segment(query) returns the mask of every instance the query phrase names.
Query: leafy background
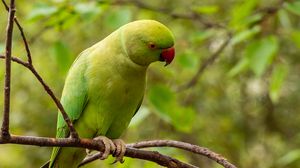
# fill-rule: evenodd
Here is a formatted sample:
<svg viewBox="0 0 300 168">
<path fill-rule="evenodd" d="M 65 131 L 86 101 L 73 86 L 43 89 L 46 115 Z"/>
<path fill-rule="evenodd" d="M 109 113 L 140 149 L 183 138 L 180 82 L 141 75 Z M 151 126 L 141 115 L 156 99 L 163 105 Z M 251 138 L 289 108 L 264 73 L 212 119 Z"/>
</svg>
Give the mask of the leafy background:
<svg viewBox="0 0 300 168">
<path fill-rule="evenodd" d="M 60 96 L 66 74 L 72 62 L 80 52 L 103 38 L 122 25 L 131 21 L 141 19 L 155 19 L 165 24 L 174 32 L 176 39 L 176 58 L 170 66 L 164 68 L 160 62 L 152 65 L 148 72 L 148 84 L 143 106 L 122 138 L 127 142 L 133 142 L 152 139 L 171 139 L 184 141 L 206 147 L 223 155 L 239 167 L 248 168 L 280 168 L 284 167 L 293 168 L 300 167 L 300 123 L 299 107 L 300 95 L 300 61 L 299 57 L 300 47 L 300 0 L 283 1 L 269 0 L 230 0 L 226 1 L 210 0 L 163 0 L 143 1 L 133 0 L 103 1 L 47 0 L 43 1 L 33 0 L 29 1 L 17 1 L 17 16 L 21 22 L 29 39 L 35 66 L 42 76 L 53 89 L 56 95 Z M 30 72 L 19 65 L 12 64 L 12 101 L 11 126 L 13 134 L 40 136 L 55 136 L 55 130 L 57 110 L 54 104 Z M 0 145 L 0 167 L 40 167 L 49 157 L 52 148 L 11 145 Z M 216 168 L 221 167 L 206 158 L 170 148 L 160 148 L 155 150 L 202 167 L 211 167 Z M 226 40 L 229 32 L 233 35 L 230 41 L 213 65 L 207 67 L 195 85 L 181 91 L 176 91 L 192 78 L 200 67 Z M 112 158 L 103 162 L 97 161 L 84 167 L 150 167 L 160 167 L 152 163 L 127 158 L 124 164 L 110 165 Z M 5 27 L 7 20 L 7 14 L 4 7 L 0 7 L 0 52 L 4 53 Z M 15 29 L 13 55 L 26 59 L 19 32 Z M 0 61 L 0 87 L 3 88 L 4 70 L 4 61 Z M 3 97 L 0 96 L 0 107 L 3 107 Z"/>
</svg>

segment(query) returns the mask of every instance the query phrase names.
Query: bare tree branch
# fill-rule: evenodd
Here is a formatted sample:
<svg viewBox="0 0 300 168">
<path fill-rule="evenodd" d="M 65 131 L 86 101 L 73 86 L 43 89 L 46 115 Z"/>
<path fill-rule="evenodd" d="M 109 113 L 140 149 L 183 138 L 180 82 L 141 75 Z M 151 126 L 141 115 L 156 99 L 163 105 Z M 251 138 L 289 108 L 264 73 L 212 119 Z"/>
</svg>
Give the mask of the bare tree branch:
<svg viewBox="0 0 300 168">
<path fill-rule="evenodd" d="M 22 65 L 27 68 L 29 67 L 27 66 L 29 66 L 27 62 L 25 62 L 22 60 L 16 57 L 11 57 L 11 59 L 12 61 Z M 4 55 L 0 55 L 0 59 L 5 59 L 5 56 Z"/>
<path fill-rule="evenodd" d="M 178 160 L 173 158 L 159 153 L 160 152 L 153 151 L 149 151 L 132 148 L 128 148 L 127 146 L 126 150 L 126 154 L 130 155 L 130 157 L 145 160 L 151 161 L 156 163 L 162 166 L 170 168 L 199 168 L 196 166 L 184 163 Z M 100 158 L 101 154 L 99 151 L 98 153 L 97 153 L 90 157 L 85 158 L 79 166 L 79 167 L 96 160 Z"/>
<path fill-rule="evenodd" d="M 236 168 L 236 166 L 230 163 L 222 156 L 206 148 L 191 144 L 183 142 L 171 140 L 153 140 L 151 141 L 144 141 L 126 145 L 128 147 L 139 148 L 158 147 L 173 147 L 182 149 L 188 151 L 205 156 L 215 161 L 221 165 L 226 168 Z"/>
<path fill-rule="evenodd" d="M 232 37 L 232 36 L 229 32 L 228 36 L 229 35 L 225 42 L 213 53 L 205 60 L 203 62 L 199 67 L 195 75 L 187 82 L 183 85 L 178 88 L 177 91 L 182 91 L 192 87 L 197 84 L 198 81 L 200 77 L 208 66 L 214 63 L 216 59 L 220 56 L 222 52 L 226 47 L 229 43 Z"/>
<path fill-rule="evenodd" d="M 21 36 L 23 40 L 25 47 L 25 48 L 27 55 L 29 64 L 32 64 L 31 54 L 28 43 L 26 39 L 26 37 L 22 27 L 19 22 L 17 18 L 15 17 L 14 16 L 14 21 L 16 24 L 19 30 L 20 30 Z M 6 10 L 9 11 L 9 7 L 8 6 L 4 0 L 2 0 L 3 5 L 4 5 Z"/>
<path fill-rule="evenodd" d="M 37 137 L 31 136 L 23 136 L 11 135 L 10 139 L 6 140 L 1 137 L 0 138 L 0 144 L 14 144 L 31 145 L 45 147 L 52 147 L 56 146 L 63 147 L 75 147 L 86 148 L 95 150 L 100 151 L 104 151 L 105 149 L 104 145 L 103 143 L 96 140 L 86 139 L 63 138 L 56 139 L 56 138 Z M 172 168 L 195 168 L 197 167 L 182 162 L 176 159 L 161 154 L 155 151 L 149 151 L 131 148 L 130 147 L 126 147 L 126 149 L 125 156 L 154 162 L 162 166 Z M 81 165 L 85 164 L 87 163 L 83 163 Z"/>
<path fill-rule="evenodd" d="M 12 0 L 10 2 L 8 18 L 8 22 L 6 30 L 6 40 L 5 59 L 5 75 L 4 94 L 4 103 L 3 120 L 1 130 L 1 134 L 3 138 L 8 139 L 9 139 L 10 135 L 9 130 L 9 122 L 10 102 L 10 95 L 11 75 L 11 63 L 12 43 L 13 27 L 13 23 L 15 12 L 15 2 L 16 1 Z"/>
<path fill-rule="evenodd" d="M 214 22 L 206 20 L 199 14 L 191 10 L 190 9 L 188 14 L 176 13 L 167 8 L 161 8 L 151 6 L 147 4 L 143 1 L 137 0 L 124 0 L 106 1 L 100 0 L 99 3 L 107 3 L 113 5 L 133 5 L 139 8 L 157 12 L 168 15 L 173 18 L 176 19 L 182 19 L 193 20 L 202 25 L 202 27 L 206 28 L 217 28 L 226 29 L 226 27 L 219 23 Z"/>
<path fill-rule="evenodd" d="M 215 161 L 221 165 L 225 168 L 237 168 L 237 167 L 229 162 L 222 156 L 206 148 L 191 144 L 183 142 L 171 140 L 153 140 L 151 141 L 145 141 L 129 144 L 126 145 L 127 148 L 140 148 L 159 147 L 173 147 L 181 149 L 192 152 L 196 154 L 202 155 L 207 157 L 210 159 Z M 81 165 L 91 162 L 100 158 L 101 156 L 101 152 L 99 152 L 90 157 L 85 158 Z"/>
</svg>

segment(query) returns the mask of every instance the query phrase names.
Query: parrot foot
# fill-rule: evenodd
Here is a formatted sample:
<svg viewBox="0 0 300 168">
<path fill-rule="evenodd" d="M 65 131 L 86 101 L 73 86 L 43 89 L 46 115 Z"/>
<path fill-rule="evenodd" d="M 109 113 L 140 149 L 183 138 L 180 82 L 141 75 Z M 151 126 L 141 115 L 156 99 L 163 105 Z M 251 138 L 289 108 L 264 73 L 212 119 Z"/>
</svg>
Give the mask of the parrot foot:
<svg viewBox="0 0 300 168">
<path fill-rule="evenodd" d="M 105 149 L 100 158 L 98 159 L 103 160 L 107 159 L 111 151 L 113 152 L 116 151 L 116 147 L 114 143 L 108 138 L 104 136 L 99 136 L 95 138 L 94 139 L 94 140 L 102 142 L 104 145 Z"/>
<path fill-rule="evenodd" d="M 116 157 L 115 161 L 111 164 L 114 164 L 118 162 L 123 163 L 124 161 L 123 157 L 124 157 L 126 150 L 126 146 L 123 140 L 119 139 L 115 139 L 114 141 L 113 139 L 114 146 L 115 144 L 116 149 L 113 154 L 114 157 Z"/>
<path fill-rule="evenodd" d="M 86 149 L 86 152 L 87 156 L 92 156 L 93 154 L 92 155 L 92 150 L 88 149 Z"/>
</svg>

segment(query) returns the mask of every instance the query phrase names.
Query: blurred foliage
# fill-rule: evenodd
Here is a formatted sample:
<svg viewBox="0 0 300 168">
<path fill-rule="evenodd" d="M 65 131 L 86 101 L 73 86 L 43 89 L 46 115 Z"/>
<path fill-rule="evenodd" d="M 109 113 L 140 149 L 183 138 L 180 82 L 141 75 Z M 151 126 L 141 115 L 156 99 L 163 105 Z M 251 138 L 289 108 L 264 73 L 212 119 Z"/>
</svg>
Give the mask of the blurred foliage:
<svg viewBox="0 0 300 168">
<path fill-rule="evenodd" d="M 246 168 L 300 168 L 300 115 L 296 112 L 300 112 L 300 80 L 299 73 L 300 61 L 299 57 L 300 49 L 300 0 L 291 0 L 286 2 L 273 0 L 231 0 L 227 1 L 207 0 L 190 0 L 186 1 L 172 0 L 135 1 L 131 0 L 105 1 L 46 0 L 42 1 L 33 0 L 29 1 L 17 1 L 17 15 L 24 28 L 30 43 L 34 64 L 41 75 L 53 89 L 57 96 L 60 96 L 66 74 L 72 62 L 81 51 L 97 42 L 125 23 L 139 19 L 155 19 L 165 24 L 174 32 L 176 39 L 176 57 L 174 63 L 165 68 L 160 62 L 152 65 L 148 72 L 148 84 L 145 99 L 140 112 L 133 120 L 132 124 L 122 138 L 127 142 L 134 142 L 150 139 L 173 139 L 192 143 L 207 147 L 223 155 L 239 167 Z M 19 65 L 12 64 L 12 101 L 11 126 L 13 134 L 54 137 L 57 111 L 54 104 L 30 72 Z M 21 167 L 39 167 L 48 159 L 52 148 L 45 148 L 15 145 L 0 145 L 0 168 Z M 206 69 L 196 85 L 183 91 L 177 92 L 177 88 L 188 82 L 197 71 L 199 66 L 226 40 L 228 31 L 233 34 L 231 41 L 214 64 Z M 160 152 L 203 167 L 221 167 L 208 159 L 178 150 L 166 148 L 158 148 Z M 103 162 L 97 161 L 84 167 L 141 167 L 148 168 L 157 166 L 153 163 L 127 158 L 124 164 L 109 165 L 112 159 Z M 0 11 L 0 53 L 4 52 L 5 31 L 7 19 L 7 13 L 3 6 Z M 13 54 L 26 60 L 25 53 L 19 32 L 15 28 Z M 4 70 L 4 62 L 0 60 L 0 87 L 3 88 Z M 3 107 L 3 97 L 0 96 L 0 107 Z M 181 14 L 178 18 L 175 14 Z"/>
</svg>

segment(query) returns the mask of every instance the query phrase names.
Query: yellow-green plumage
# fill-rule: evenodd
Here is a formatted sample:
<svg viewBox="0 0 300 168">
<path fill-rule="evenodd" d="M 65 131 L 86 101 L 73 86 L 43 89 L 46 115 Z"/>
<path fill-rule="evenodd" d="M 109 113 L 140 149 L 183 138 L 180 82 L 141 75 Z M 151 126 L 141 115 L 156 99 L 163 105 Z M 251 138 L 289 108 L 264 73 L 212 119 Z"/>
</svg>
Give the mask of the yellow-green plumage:
<svg viewBox="0 0 300 168">
<path fill-rule="evenodd" d="M 150 63 L 161 60 L 160 55 L 163 49 L 172 47 L 174 44 L 173 36 L 169 29 L 157 21 L 146 20 L 132 22 L 123 26 L 101 41 L 81 53 L 72 66 L 68 73 L 62 95 L 61 102 L 72 121 L 81 138 L 92 138 L 102 135 L 114 139 L 120 137 L 139 107 L 143 98 L 145 87 L 145 77 L 147 68 Z M 85 150 L 78 148 L 61 148 L 55 147 L 52 153 L 49 167 L 70 168 L 77 167 L 85 156 Z M 57 137 L 60 138 L 69 136 L 68 128 L 59 113 L 57 124 Z M 150 42 L 156 45 L 154 49 L 149 47 Z"/>
</svg>

